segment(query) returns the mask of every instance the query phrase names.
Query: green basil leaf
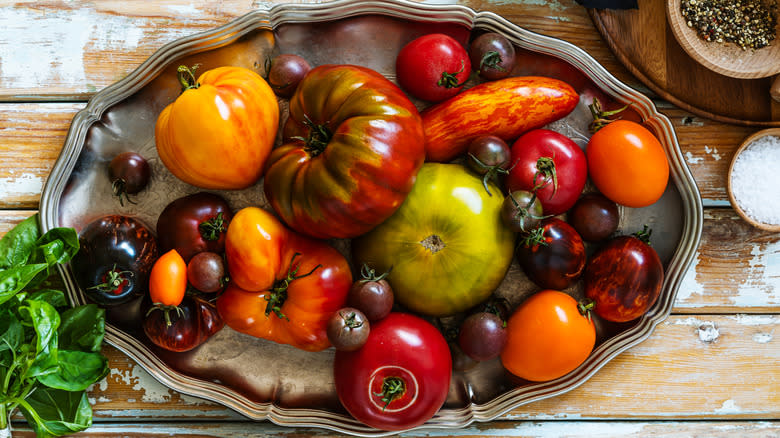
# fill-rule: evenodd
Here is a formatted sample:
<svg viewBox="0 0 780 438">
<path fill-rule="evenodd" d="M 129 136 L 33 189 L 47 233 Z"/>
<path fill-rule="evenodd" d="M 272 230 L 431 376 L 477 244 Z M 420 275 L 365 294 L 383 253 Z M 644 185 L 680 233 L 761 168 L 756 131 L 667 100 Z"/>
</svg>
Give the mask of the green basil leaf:
<svg viewBox="0 0 780 438">
<path fill-rule="evenodd" d="M 51 289 L 43 289 L 30 293 L 27 297 L 28 300 L 44 301 L 52 305 L 53 307 L 58 308 L 67 306 L 68 304 L 67 300 L 63 291 Z"/>
<path fill-rule="evenodd" d="M 29 265 L 19 266 L 0 271 L 0 305 L 14 296 L 30 283 L 37 274 L 43 271 L 47 268 L 47 264 L 33 264 Z"/>
<path fill-rule="evenodd" d="M 20 314 L 25 320 L 30 322 L 37 335 L 34 341 L 36 354 L 35 359 L 28 371 L 26 377 L 35 377 L 41 375 L 50 374 L 57 371 L 58 335 L 58 330 L 60 323 L 60 316 L 56 309 L 50 304 L 44 301 L 26 300 L 23 306 L 19 308 Z"/>
<path fill-rule="evenodd" d="M 88 304 L 69 309 L 61 314 L 61 324 L 59 330 L 59 349 L 76 350 L 88 352 L 96 352 L 100 351 L 105 332 L 105 310 L 94 304 Z"/>
<path fill-rule="evenodd" d="M 31 410 L 23 404 L 19 406 L 22 413 L 34 430 L 39 438 L 73 434 L 84 430 L 92 425 L 92 410 L 85 391 L 73 392 L 44 387 L 38 387 L 25 401 Z"/>
<path fill-rule="evenodd" d="M 35 246 L 35 244 L 40 234 L 38 226 L 38 215 L 34 214 L 17 225 L 4 235 L 0 242 L 0 270 L 2 270 L 26 264 Z"/>
<path fill-rule="evenodd" d="M 8 350 L 15 351 L 17 350 L 24 340 L 24 330 L 22 324 L 14 315 L 9 312 L 5 312 L 4 314 L 0 314 L 0 352 Z"/>
<path fill-rule="evenodd" d="M 54 228 L 50 230 L 36 241 L 37 250 L 34 252 L 37 262 L 44 262 L 51 266 L 68 262 L 75 255 L 79 248 L 79 240 L 76 231 L 72 228 L 59 227 L 61 228 Z"/>
<path fill-rule="evenodd" d="M 70 391 L 81 391 L 86 390 L 89 386 L 105 377 L 109 373 L 108 361 L 106 357 L 99 353 L 64 350 L 59 350 L 58 355 L 58 362 L 59 368 L 57 372 L 36 377 L 39 382 L 48 387 Z"/>
</svg>

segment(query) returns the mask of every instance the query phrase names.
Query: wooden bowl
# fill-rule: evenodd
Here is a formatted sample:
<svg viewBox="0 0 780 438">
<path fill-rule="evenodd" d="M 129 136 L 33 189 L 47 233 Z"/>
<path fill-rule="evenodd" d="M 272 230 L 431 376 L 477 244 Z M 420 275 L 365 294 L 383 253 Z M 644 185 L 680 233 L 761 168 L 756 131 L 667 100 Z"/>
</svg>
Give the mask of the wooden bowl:
<svg viewBox="0 0 780 438">
<path fill-rule="evenodd" d="M 744 50 L 734 43 L 725 43 L 709 42 L 701 39 L 693 28 L 688 27 L 687 23 L 680 10 L 681 0 L 667 0 L 667 19 L 675 37 L 687 54 L 706 67 L 718 73 L 731 77 L 745 79 L 751 79 L 767 77 L 780 72 L 780 34 L 777 30 L 780 26 L 776 26 L 776 38 L 768 46 L 755 50 Z"/>
<path fill-rule="evenodd" d="M 757 228 L 768 231 L 776 232 L 780 232 L 780 224 L 769 224 L 757 221 L 754 217 L 748 216 L 738 203 L 734 195 L 732 188 L 732 175 L 735 163 L 740 155 L 746 148 L 749 145 L 760 138 L 771 135 L 780 137 L 780 128 L 771 128 L 756 132 L 745 139 L 735 153 L 730 164 L 727 179 L 727 191 L 730 203 L 736 212 L 747 222 Z M 767 187 L 767 190 L 778 190 L 774 187 Z"/>
</svg>

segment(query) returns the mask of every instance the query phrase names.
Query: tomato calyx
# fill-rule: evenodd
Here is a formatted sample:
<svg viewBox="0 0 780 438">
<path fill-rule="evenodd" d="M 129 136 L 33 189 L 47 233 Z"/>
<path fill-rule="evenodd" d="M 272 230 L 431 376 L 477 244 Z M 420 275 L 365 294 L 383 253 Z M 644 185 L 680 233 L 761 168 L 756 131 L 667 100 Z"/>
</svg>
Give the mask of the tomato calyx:
<svg viewBox="0 0 780 438">
<path fill-rule="evenodd" d="M 544 188 L 552 181 L 553 187 L 553 191 L 549 198 L 554 198 L 557 191 L 558 183 L 556 167 L 552 157 L 539 157 L 536 166 L 537 171 L 535 173 L 532 181 L 533 187 L 530 191 L 535 194 L 537 190 Z M 542 178 L 542 182 L 536 182 L 540 177 Z"/>
<path fill-rule="evenodd" d="M 510 199 L 517 211 L 514 215 L 514 218 L 519 219 L 521 228 L 525 229 L 525 219 L 527 218 L 535 220 L 542 220 L 552 216 L 550 215 L 537 216 L 530 212 L 531 207 L 536 199 L 536 189 L 531 192 L 532 195 L 528 202 L 525 206 L 521 206 L 517 199 L 513 195 L 514 192 L 509 193 Z M 538 230 L 539 228 L 535 229 Z"/>
<path fill-rule="evenodd" d="M 158 310 L 163 312 L 166 327 L 170 327 L 172 325 L 172 321 L 170 315 L 171 312 L 175 312 L 179 318 L 184 316 L 183 310 L 177 305 L 165 305 L 161 303 L 154 303 L 151 308 L 147 311 L 146 316 L 147 317 L 154 311 Z"/>
<path fill-rule="evenodd" d="M 219 240 L 221 234 L 227 231 L 227 227 L 226 227 L 222 212 L 219 212 L 216 217 L 210 219 L 200 223 L 198 227 L 201 235 L 205 240 L 214 241 Z"/>
<path fill-rule="evenodd" d="M 115 263 L 112 268 L 104 274 L 102 278 L 103 282 L 88 288 L 88 290 L 96 290 L 102 293 L 110 293 L 118 295 L 122 292 L 125 286 L 125 282 L 129 284 L 129 277 L 131 277 L 135 274 L 131 271 L 118 271 Z"/>
<path fill-rule="evenodd" d="M 543 226 L 539 226 L 526 234 L 522 236 L 520 244 L 526 247 L 530 247 L 539 245 L 546 246 L 548 245 L 547 241 L 544 235 L 544 231 L 545 231 Z"/>
<path fill-rule="evenodd" d="M 362 283 L 371 282 L 378 282 L 384 279 L 389 275 L 392 270 L 392 266 L 385 272 L 378 276 L 376 275 L 376 271 L 368 266 L 368 264 L 364 263 L 361 268 L 361 273 L 362 279 L 358 281 Z"/>
<path fill-rule="evenodd" d="M 390 403 L 403 395 L 406 391 L 406 386 L 404 380 L 398 377 L 391 376 L 383 378 L 382 388 L 382 392 L 374 392 L 373 394 L 378 397 L 382 397 L 381 400 L 384 404 L 381 410 L 385 411 L 387 407 Z"/>
<path fill-rule="evenodd" d="M 592 322 L 592 314 L 595 308 L 595 300 L 587 298 L 577 303 L 577 308 L 581 315 L 587 318 L 589 322 Z"/>
<path fill-rule="evenodd" d="M 451 73 L 444 71 L 441 76 L 437 83 L 438 86 L 444 87 L 448 89 L 452 88 L 456 88 L 460 87 L 464 85 L 466 81 L 462 82 L 458 82 L 457 75 L 463 72 L 465 68 L 465 62 L 461 59 L 461 68 L 457 72 Z"/>
<path fill-rule="evenodd" d="M 343 313 L 339 312 L 339 316 L 343 319 L 345 327 L 351 329 L 355 329 L 363 326 L 363 322 L 358 320 L 356 312 L 352 311 L 354 312 L 349 312 L 349 314 L 345 316 Z"/>
<path fill-rule="evenodd" d="M 648 245 L 651 245 L 650 240 L 650 238 L 652 234 L 652 229 L 650 229 L 646 223 L 643 227 L 643 229 L 631 235 L 637 238 L 641 241 Z"/>
<path fill-rule="evenodd" d="M 124 206 L 124 200 L 126 200 L 132 204 L 138 204 L 132 200 L 127 192 L 126 187 L 127 183 L 124 178 L 117 178 L 112 184 L 112 192 L 119 200 L 121 206 Z"/>
<path fill-rule="evenodd" d="M 502 72 L 508 71 L 500 65 L 503 60 L 499 52 L 495 51 L 489 51 L 485 53 L 480 62 L 479 70 L 481 71 L 485 67 L 491 68 Z"/>
<path fill-rule="evenodd" d="M 200 64 L 196 64 L 191 67 L 189 67 L 182 65 L 177 68 L 177 76 L 180 83 L 182 87 L 182 92 L 191 89 L 197 89 L 200 85 L 197 81 L 195 76 L 195 72 L 200 66 Z"/>
<path fill-rule="evenodd" d="M 294 139 L 304 142 L 304 149 L 311 157 L 315 157 L 323 152 L 326 148 L 333 134 L 327 126 L 327 123 L 323 124 L 315 124 L 307 114 L 303 114 L 303 123 L 309 130 L 307 139 L 300 136 L 291 137 Z"/>
<path fill-rule="evenodd" d="M 322 264 L 316 265 L 312 270 L 305 274 L 297 275 L 300 265 L 295 266 L 295 259 L 303 254 L 296 252 L 291 259 L 286 278 L 275 281 L 271 289 L 268 290 L 269 294 L 264 294 L 264 299 L 268 302 L 264 312 L 267 318 L 273 312 L 279 318 L 288 320 L 290 319 L 280 310 L 287 298 L 287 292 L 291 282 L 295 280 L 307 277 L 311 275 L 318 269 L 322 267 Z"/>
<path fill-rule="evenodd" d="M 499 175 L 508 175 L 511 169 L 506 169 L 502 167 L 503 163 L 491 166 L 485 163 L 469 151 L 468 155 L 472 161 L 477 165 L 479 172 L 483 175 L 482 184 L 489 196 L 493 196 L 488 186 L 488 182 L 492 179 L 497 181 Z"/>
<path fill-rule="evenodd" d="M 616 115 L 627 109 L 629 105 L 626 105 L 618 109 L 609 111 L 604 111 L 601 106 L 600 102 L 595 98 L 592 103 L 588 106 L 593 117 L 593 121 L 589 126 L 590 133 L 594 133 L 613 121 L 616 119 L 609 118 Z"/>
</svg>

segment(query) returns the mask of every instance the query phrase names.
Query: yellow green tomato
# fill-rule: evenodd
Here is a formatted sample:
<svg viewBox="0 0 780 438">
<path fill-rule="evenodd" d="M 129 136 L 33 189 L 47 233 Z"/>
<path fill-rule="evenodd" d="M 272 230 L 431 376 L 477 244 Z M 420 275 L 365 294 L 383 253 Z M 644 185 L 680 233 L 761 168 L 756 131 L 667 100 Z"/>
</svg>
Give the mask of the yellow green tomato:
<svg viewBox="0 0 780 438">
<path fill-rule="evenodd" d="M 491 185 L 491 197 L 479 177 L 458 164 L 426 163 L 418 175 L 415 185 L 402 205 L 391 217 L 368 233 L 352 241 L 353 255 L 359 266 L 365 263 L 378 272 L 384 272 L 393 268 L 387 278 L 393 289 L 397 302 L 413 311 L 432 316 L 450 315 L 467 309 L 487 299 L 502 281 L 512 260 L 515 234 L 502 222 L 501 213 L 503 199 L 497 186 Z"/>
</svg>

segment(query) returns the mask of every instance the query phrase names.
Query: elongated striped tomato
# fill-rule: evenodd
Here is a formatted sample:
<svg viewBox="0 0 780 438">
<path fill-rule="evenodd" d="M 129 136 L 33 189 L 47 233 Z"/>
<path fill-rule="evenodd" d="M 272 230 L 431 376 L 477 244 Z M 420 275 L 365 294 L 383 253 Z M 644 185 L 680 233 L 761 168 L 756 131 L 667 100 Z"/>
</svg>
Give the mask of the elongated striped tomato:
<svg viewBox="0 0 780 438">
<path fill-rule="evenodd" d="M 267 159 L 276 137 L 279 117 L 278 103 L 272 90 L 263 78 L 252 70 L 240 67 L 221 67 L 206 71 L 195 81 L 191 70 L 180 66 L 180 81 L 188 86 L 177 99 L 163 110 L 157 119 L 155 133 L 157 150 L 162 161 L 173 174 L 184 182 L 206 189 L 241 189 L 254 184 L 261 176 Z"/>
<path fill-rule="evenodd" d="M 430 107 L 421 113 L 426 140 L 426 161 L 447 162 L 465 152 L 470 142 L 479 136 L 494 135 L 506 141 L 512 141 L 526 131 L 540 127 L 568 115 L 575 107 L 579 100 L 579 95 L 569 84 L 556 79 L 544 77 L 524 76 L 526 77 L 512 77 L 490 82 L 483 83 L 461 93 L 446 101 Z"/>
</svg>

